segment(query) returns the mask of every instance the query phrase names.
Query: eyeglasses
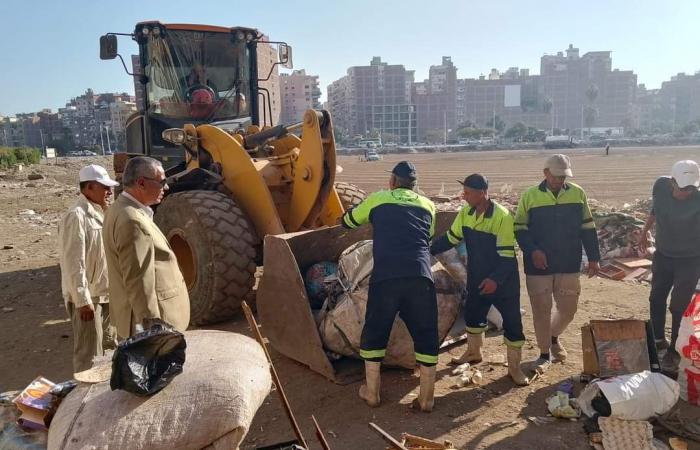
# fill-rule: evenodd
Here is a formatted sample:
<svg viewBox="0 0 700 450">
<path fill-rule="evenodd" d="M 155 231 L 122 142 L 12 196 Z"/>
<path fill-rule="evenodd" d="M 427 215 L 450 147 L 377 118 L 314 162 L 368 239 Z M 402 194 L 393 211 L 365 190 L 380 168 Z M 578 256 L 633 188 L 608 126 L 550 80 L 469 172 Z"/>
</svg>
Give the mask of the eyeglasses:
<svg viewBox="0 0 700 450">
<path fill-rule="evenodd" d="M 142 177 L 143 179 L 151 181 L 156 182 L 162 187 L 164 187 L 166 184 L 167 186 L 167 178 L 161 179 L 163 180 L 146 177 Z"/>
</svg>

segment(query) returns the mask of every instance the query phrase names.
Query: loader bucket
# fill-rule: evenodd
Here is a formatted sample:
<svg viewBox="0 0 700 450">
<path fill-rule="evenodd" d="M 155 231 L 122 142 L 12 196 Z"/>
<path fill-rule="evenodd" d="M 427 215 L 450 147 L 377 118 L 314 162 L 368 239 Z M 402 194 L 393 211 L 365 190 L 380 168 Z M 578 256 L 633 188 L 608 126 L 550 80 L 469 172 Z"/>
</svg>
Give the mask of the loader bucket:
<svg viewBox="0 0 700 450">
<path fill-rule="evenodd" d="M 360 240 L 371 239 L 372 235 L 371 225 L 352 230 L 337 226 L 317 230 L 266 236 L 264 240 L 264 271 L 258 287 L 256 301 L 258 315 L 264 335 L 278 352 L 307 366 L 312 370 L 339 384 L 344 384 L 359 380 L 364 376 L 362 361 L 345 359 L 332 363 L 326 355 L 310 305 L 302 275 L 310 265 L 323 261 L 337 261 L 344 250 Z M 456 215 L 456 212 L 439 212 L 436 221 L 436 236 L 446 232 Z"/>
</svg>

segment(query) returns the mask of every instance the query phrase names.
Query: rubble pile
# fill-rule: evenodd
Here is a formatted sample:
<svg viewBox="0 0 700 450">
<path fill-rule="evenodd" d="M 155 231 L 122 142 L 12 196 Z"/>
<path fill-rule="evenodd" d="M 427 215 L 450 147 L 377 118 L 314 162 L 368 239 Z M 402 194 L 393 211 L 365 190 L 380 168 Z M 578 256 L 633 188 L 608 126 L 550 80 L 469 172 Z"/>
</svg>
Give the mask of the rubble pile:
<svg viewBox="0 0 700 450">
<path fill-rule="evenodd" d="M 651 280 L 651 262 L 649 258 L 654 250 L 654 239 L 650 232 L 646 234 L 650 249 L 644 248 L 639 245 L 644 224 L 651 207 L 651 198 L 642 200 L 636 200 L 631 204 L 626 204 L 620 209 L 613 208 L 601 202 L 590 200 L 590 204 L 598 233 L 601 255 L 601 267 L 600 276 L 611 279 L 617 280 L 647 282 Z"/>
</svg>

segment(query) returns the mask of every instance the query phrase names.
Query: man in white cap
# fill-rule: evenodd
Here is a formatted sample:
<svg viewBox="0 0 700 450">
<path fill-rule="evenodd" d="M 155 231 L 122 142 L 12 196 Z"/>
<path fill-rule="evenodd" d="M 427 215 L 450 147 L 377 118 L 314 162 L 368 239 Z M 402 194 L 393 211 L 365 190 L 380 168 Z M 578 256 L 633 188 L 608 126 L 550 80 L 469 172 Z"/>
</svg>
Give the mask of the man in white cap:
<svg viewBox="0 0 700 450">
<path fill-rule="evenodd" d="M 680 357 L 675 348 L 679 325 L 683 314 L 691 299 L 700 275 L 700 195 L 697 190 L 700 183 L 700 170 L 697 163 L 691 160 L 683 160 L 675 163 L 672 168 L 670 177 L 661 177 L 654 183 L 652 197 L 652 209 L 644 227 L 640 244 L 644 247 L 648 247 L 647 232 L 656 223 L 656 250 L 653 256 L 650 301 L 650 316 L 658 350 L 668 349 L 661 362 L 661 371 L 673 377 L 677 374 Z M 670 292 L 671 296 L 669 308 L 672 316 L 670 349 L 665 333 L 667 298 Z"/>
<path fill-rule="evenodd" d="M 106 170 L 101 166 L 93 164 L 81 169 L 79 173 L 80 196 L 63 217 L 58 230 L 62 291 L 67 311 L 72 324 L 73 334 L 73 363 L 74 373 L 92 368 L 92 357 L 103 355 L 103 336 L 112 334 L 112 341 L 114 336 L 109 324 L 108 291 L 108 277 L 106 260 L 102 237 L 103 215 L 112 194 L 112 189 L 119 184 L 110 178 Z"/>
<path fill-rule="evenodd" d="M 514 228 L 517 241 L 524 254 L 523 258 L 527 289 L 532 308 L 533 320 L 540 356 L 534 363 L 534 370 L 544 372 L 551 364 L 551 360 L 563 362 L 566 358 L 567 353 L 559 338 L 573 319 L 576 312 L 580 291 L 580 276 L 583 246 L 588 260 L 587 273 L 592 278 L 599 270 L 600 253 L 596 230 L 585 192 L 581 187 L 566 180 L 573 175 L 569 158 L 562 154 L 555 154 L 547 159 L 544 168 L 544 179 L 541 183 L 526 190 L 521 197 L 514 221 Z M 557 304 L 556 309 L 552 311 L 553 302 Z"/>
</svg>

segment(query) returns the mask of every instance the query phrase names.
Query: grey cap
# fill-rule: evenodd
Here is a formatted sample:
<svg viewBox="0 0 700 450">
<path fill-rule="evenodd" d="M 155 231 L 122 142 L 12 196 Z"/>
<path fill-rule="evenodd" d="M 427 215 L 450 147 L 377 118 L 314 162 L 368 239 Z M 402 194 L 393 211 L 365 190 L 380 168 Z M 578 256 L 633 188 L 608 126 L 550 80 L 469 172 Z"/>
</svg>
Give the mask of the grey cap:
<svg viewBox="0 0 700 450">
<path fill-rule="evenodd" d="M 546 161 L 544 168 L 549 169 L 550 173 L 554 176 L 559 177 L 563 176 L 572 177 L 573 175 L 571 168 L 571 163 L 569 157 L 563 154 L 556 154 L 549 157 Z"/>
</svg>

